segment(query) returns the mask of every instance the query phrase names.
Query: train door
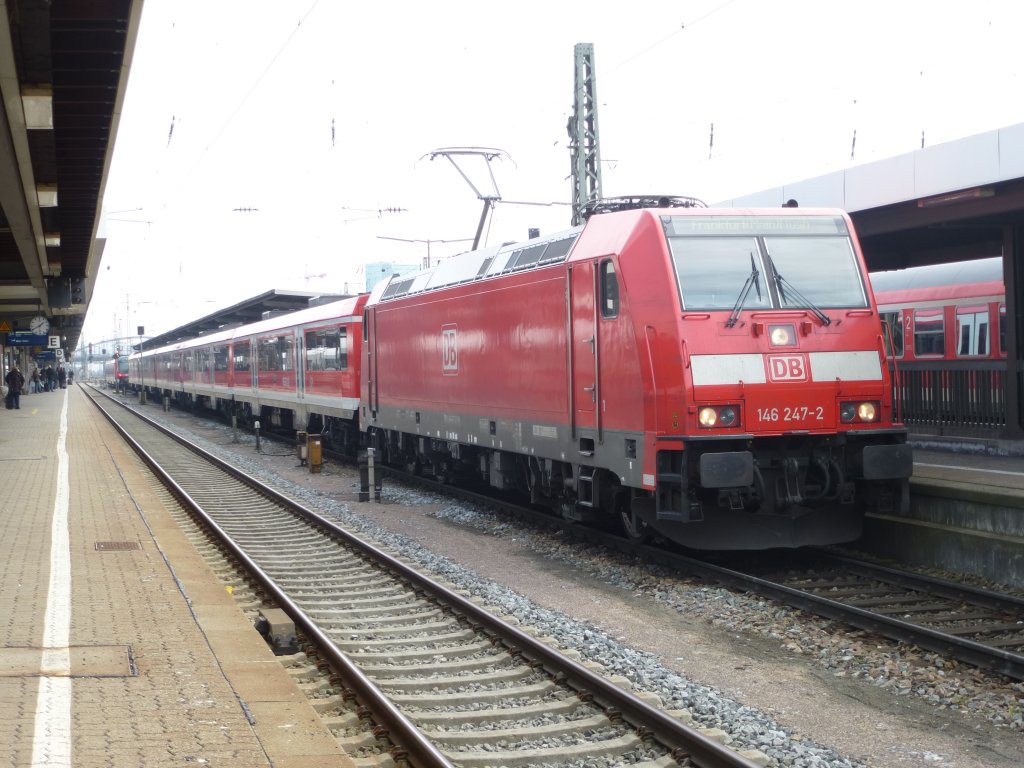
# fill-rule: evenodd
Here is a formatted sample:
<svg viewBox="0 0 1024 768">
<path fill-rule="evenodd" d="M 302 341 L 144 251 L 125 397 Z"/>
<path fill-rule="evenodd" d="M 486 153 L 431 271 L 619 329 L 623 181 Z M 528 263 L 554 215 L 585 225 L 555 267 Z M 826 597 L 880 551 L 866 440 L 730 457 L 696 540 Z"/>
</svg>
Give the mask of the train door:
<svg viewBox="0 0 1024 768">
<path fill-rule="evenodd" d="M 304 399 L 306 383 L 306 371 L 308 360 L 306 352 L 306 335 L 301 329 L 297 332 L 293 332 L 294 368 L 296 379 L 296 395 L 298 400 Z"/>
<path fill-rule="evenodd" d="M 598 273 L 597 262 L 572 264 L 569 268 L 568 283 L 568 309 L 571 332 L 570 405 L 574 438 L 579 438 L 581 453 L 593 453 L 595 442 L 600 440 L 600 423 L 599 352 L 597 286 Z"/>
<path fill-rule="evenodd" d="M 901 310 L 886 312 L 880 312 L 883 332 L 883 340 L 891 368 L 895 359 L 903 358 L 904 350 L 904 327 Z"/>
</svg>

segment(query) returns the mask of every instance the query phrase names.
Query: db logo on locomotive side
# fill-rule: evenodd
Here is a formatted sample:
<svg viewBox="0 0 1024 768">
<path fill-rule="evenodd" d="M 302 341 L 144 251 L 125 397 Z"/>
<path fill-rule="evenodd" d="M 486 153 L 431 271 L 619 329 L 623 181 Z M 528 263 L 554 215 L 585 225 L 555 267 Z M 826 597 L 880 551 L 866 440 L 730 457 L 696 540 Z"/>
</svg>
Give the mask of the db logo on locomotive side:
<svg viewBox="0 0 1024 768">
<path fill-rule="evenodd" d="M 442 326 L 441 333 L 442 369 L 444 375 L 456 375 L 458 372 L 458 360 L 457 327 L 453 325 Z"/>
<path fill-rule="evenodd" d="M 788 354 L 786 355 L 766 355 L 766 363 L 769 382 L 796 382 L 808 380 L 807 358 L 802 354 Z"/>
</svg>

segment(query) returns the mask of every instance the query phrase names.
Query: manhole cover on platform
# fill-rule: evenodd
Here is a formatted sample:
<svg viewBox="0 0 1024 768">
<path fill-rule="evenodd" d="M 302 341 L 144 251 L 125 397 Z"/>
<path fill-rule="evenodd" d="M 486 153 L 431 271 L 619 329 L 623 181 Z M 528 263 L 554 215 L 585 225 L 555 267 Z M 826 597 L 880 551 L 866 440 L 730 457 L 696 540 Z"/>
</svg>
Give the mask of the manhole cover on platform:
<svg viewBox="0 0 1024 768">
<path fill-rule="evenodd" d="M 141 545 L 136 541 L 99 541 L 94 544 L 97 551 L 124 551 L 141 549 Z"/>
</svg>

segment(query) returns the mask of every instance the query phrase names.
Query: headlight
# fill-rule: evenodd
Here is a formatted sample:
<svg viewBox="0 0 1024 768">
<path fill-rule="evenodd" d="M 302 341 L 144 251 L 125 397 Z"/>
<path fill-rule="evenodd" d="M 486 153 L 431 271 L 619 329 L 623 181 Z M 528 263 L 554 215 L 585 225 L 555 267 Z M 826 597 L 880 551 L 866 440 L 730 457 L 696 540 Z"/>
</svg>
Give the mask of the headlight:
<svg viewBox="0 0 1024 768">
<path fill-rule="evenodd" d="M 720 426 L 725 427 L 730 427 L 735 425 L 738 417 L 736 409 L 731 406 L 724 406 L 719 409 L 719 416 Z"/>
<path fill-rule="evenodd" d="M 718 420 L 718 415 L 715 409 L 710 407 L 704 407 L 699 410 L 698 417 L 700 425 L 709 428 L 715 426 Z"/>
<path fill-rule="evenodd" d="M 725 405 L 723 406 L 703 406 L 698 411 L 698 420 L 701 427 L 706 428 L 720 427 L 725 428 L 734 427 L 738 425 L 739 421 L 739 408 L 735 405 Z"/>
<path fill-rule="evenodd" d="M 874 401 L 863 401 L 859 402 L 852 401 L 840 403 L 840 419 L 842 423 L 870 423 L 878 420 L 879 404 Z"/>
<path fill-rule="evenodd" d="M 875 404 L 871 402 L 863 402 L 858 405 L 857 410 L 857 415 L 859 420 L 865 422 L 872 422 L 876 420 L 877 412 Z"/>
<path fill-rule="evenodd" d="M 795 334 L 793 325 L 771 325 L 769 328 L 769 337 L 771 346 L 792 346 L 795 342 Z"/>
</svg>

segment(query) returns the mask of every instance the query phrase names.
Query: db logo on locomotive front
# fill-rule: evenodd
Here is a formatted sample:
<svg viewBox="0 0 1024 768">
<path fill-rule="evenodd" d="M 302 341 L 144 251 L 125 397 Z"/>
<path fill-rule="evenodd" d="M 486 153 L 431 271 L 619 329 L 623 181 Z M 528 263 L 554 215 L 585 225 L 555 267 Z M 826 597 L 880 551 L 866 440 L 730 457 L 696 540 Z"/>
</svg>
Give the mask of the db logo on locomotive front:
<svg viewBox="0 0 1024 768">
<path fill-rule="evenodd" d="M 808 381 L 808 368 L 806 356 L 802 354 L 788 354 L 784 355 L 766 355 L 765 360 L 769 382 L 801 382 Z"/>
</svg>

